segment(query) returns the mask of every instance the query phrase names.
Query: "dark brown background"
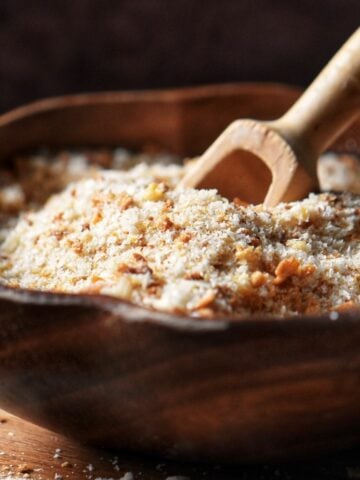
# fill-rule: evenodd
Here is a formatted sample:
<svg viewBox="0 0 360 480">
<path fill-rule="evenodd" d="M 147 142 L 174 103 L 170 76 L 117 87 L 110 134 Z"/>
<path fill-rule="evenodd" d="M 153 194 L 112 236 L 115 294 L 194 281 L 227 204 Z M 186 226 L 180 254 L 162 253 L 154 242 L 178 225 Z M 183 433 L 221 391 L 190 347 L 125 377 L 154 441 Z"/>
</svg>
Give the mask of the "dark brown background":
<svg viewBox="0 0 360 480">
<path fill-rule="evenodd" d="M 28 101 L 52 95 L 95 90 L 153 88 L 220 82 L 266 80 L 305 85 L 360 22 L 360 0 L 354 0 L 90 0 L 0 0 L 0 112 Z"/>
</svg>

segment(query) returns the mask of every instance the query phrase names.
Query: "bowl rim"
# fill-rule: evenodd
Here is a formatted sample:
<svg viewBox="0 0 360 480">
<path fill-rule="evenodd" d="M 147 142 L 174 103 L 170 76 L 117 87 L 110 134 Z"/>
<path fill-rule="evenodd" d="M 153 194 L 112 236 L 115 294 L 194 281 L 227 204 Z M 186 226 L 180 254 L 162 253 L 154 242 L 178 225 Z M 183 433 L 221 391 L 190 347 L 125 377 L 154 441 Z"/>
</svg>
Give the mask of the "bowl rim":
<svg viewBox="0 0 360 480">
<path fill-rule="evenodd" d="M 254 94 L 264 93 L 269 94 L 283 94 L 286 90 L 289 94 L 296 95 L 300 95 L 303 89 L 300 85 L 291 85 L 279 82 L 231 82 L 229 83 L 219 83 L 161 89 L 157 90 L 149 89 L 92 92 L 78 93 L 47 97 L 25 103 L 1 114 L 0 115 L 0 128 L 29 116 L 40 113 L 59 108 L 64 108 L 79 107 L 85 105 L 111 104 L 115 101 L 126 102 L 138 101 L 145 102 L 157 101 L 167 103 L 175 100 L 180 101 L 187 101 L 204 98 L 215 95 L 220 96 L 227 96 L 233 93 L 242 94 L 249 93 L 250 91 Z"/>
<path fill-rule="evenodd" d="M 157 324 L 170 328 L 191 331 L 222 331 L 232 327 L 241 328 L 245 327 L 256 328 L 262 325 L 278 325 L 307 326 L 324 325 L 350 321 L 360 323 L 360 306 L 343 312 L 331 311 L 315 315 L 294 315 L 285 317 L 256 314 L 243 316 L 239 315 L 216 316 L 208 319 L 156 310 L 141 306 L 122 299 L 105 295 L 66 293 L 16 288 L 0 284 L 0 300 L 27 305 L 90 307 L 109 313 L 123 320 Z M 209 84 L 157 90 L 138 90 L 106 91 L 55 96 L 33 101 L 13 109 L 0 115 L 0 129 L 29 117 L 39 114 L 59 109 L 112 103 L 116 101 L 123 102 L 131 102 L 135 101 L 148 102 L 154 101 L 167 103 L 175 100 L 181 102 L 215 96 L 227 96 L 233 93 L 241 94 L 252 93 L 282 94 L 286 92 L 295 96 L 300 95 L 302 88 L 298 86 L 272 82 L 234 82 L 221 84 Z"/>
<path fill-rule="evenodd" d="M 21 304 L 26 306 L 63 307 L 78 307 L 87 309 L 93 308 L 100 312 L 103 312 L 123 321 L 158 325 L 172 329 L 193 332 L 220 332 L 233 328 L 250 329 L 267 326 L 271 328 L 275 327 L 298 328 L 299 326 L 311 328 L 316 327 L 325 327 L 330 325 L 348 323 L 348 322 L 360 324 L 360 307 L 355 307 L 342 312 L 331 311 L 319 314 L 303 315 L 273 316 L 264 314 L 215 316 L 211 318 L 194 317 L 189 315 L 174 313 L 152 309 L 119 298 L 101 294 L 97 295 L 91 294 L 65 293 L 17 288 L 0 284 L 0 300 L 9 301 L 14 304 Z"/>
</svg>

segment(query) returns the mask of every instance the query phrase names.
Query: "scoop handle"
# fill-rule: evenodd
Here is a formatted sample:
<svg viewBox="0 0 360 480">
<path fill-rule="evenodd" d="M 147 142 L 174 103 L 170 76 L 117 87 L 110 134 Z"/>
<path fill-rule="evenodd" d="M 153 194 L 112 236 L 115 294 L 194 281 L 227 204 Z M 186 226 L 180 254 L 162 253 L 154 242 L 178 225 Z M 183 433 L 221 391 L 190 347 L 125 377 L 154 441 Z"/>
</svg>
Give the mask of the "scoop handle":
<svg viewBox="0 0 360 480">
<path fill-rule="evenodd" d="M 340 49 L 315 79 L 303 94 L 283 117 L 273 123 L 273 125 L 292 147 L 297 154 L 300 162 L 308 171 L 313 173 L 316 168 L 316 159 L 351 123 L 360 112 L 360 27 L 355 32 Z"/>
</svg>

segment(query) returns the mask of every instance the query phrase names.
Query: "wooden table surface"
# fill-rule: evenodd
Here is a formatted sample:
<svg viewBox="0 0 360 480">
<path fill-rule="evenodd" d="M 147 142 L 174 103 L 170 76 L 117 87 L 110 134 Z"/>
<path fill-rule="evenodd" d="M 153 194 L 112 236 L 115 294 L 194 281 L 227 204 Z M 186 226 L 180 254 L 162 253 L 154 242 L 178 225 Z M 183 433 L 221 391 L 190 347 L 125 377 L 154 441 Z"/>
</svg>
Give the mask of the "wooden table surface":
<svg viewBox="0 0 360 480">
<path fill-rule="evenodd" d="M 80 445 L 73 441 L 29 423 L 0 410 L 0 479 L 13 480 L 17 479 L 42 480 L 48 479 L 61 480 L 94 480 L 98 479 L 147 480 L 183 480 L 187 479 L 196 480 L 265 480 L 360 479 L 360 451 L 343 452 L 312 461 L 278 465 L 266 465 L 227 467 L 218 465 L 209 466 L 168 462 L 158 459 L 143 458 L 139 456 L 116 452 L 107 452 L 96 450 Z"/>
</svg>

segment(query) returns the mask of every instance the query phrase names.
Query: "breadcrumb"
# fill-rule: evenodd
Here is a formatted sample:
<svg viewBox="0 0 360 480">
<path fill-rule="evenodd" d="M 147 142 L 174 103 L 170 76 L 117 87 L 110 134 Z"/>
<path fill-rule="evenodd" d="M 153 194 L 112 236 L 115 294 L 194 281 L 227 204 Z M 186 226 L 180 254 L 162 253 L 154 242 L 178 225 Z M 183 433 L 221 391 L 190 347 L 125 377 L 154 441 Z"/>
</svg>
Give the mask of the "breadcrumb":
<svg viewBox="0 0 360 480">
<path fill-rule="evenodd" d="M 284 316 L 346 310 L 360 305 L 360 196 L 351 193 L 335 194 L 327 193 L 313 194 L 301 201 L 279 205 L 273 208 L 246 205 L 237 199 L 232 203 L 213 190 L 174 189 L 184 169 L 178 165 L 141 163 L 123 171 L 85 166 L 81 176 L 79 163 L 76 175 L 64 190 L 52 195 L 44 205 L 25 211 L 23 194 L 11 195 L 10 210 L 14 210 L 14 199 L 18 198 L 21 215 L 17 225 L 4 231 L 0 252 L 1 283 L 8 286 L 56 292 L 105 294 L 153 309 L 201 317 L 212 317 L 216 315 L 247 315 L 264 314 Z M 111 162 L 106 155 L 103 162 Z"/>
</svg>

